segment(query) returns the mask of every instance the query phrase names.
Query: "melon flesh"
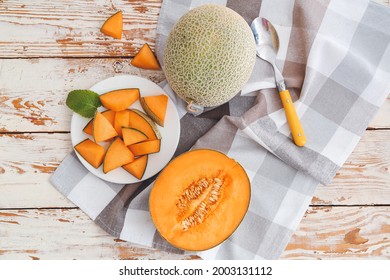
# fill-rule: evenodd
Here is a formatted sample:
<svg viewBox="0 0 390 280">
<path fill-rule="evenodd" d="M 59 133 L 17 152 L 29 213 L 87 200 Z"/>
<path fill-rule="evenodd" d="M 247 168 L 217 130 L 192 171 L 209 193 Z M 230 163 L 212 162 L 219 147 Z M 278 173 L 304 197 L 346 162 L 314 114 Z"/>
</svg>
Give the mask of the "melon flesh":
<svg viewBox="0 0 390 280">
<path fill-rule="evenodd" d="M 128 89 L 122 89 L 116 90 L 100 95 L 100 100 L 104 107 L 111 110 L 116 112 L 121 111 L 126 109 L 136 101 L 138 100 L 140 96 L 139 89 L 137 88 L 130 88 Z"/>
<path fill-rule="evenodd" d="M 109 121 L 111 125 L 114 125 L 115 112 L 110 110 L 107 110 L 101 113 L 108 121 Z M 92 136 L 93 134 L 92 127 L 93 129 L 93 120 L 95 119 L 91 119 L 84 128 L 83 131 L 85 133 Z"/>
<path fill-rule="evenodd" d="M 117 168 L 134 161 L 134 156 L 132 152 L 125 146 L 122 140 L 118 137 L 111 143 L 111 144 L 107 150 L 104 160 L 103 167 L 103 172 L 106 173 Z"/>
<path fill-rule="evenodd" d="M 138 179 L 141 180 L 145 172 L 147 166 L 148 158 L 147 154 L 136 159 L 132 162 L 123 166 L 122 167 L 127 171 Z"/>
<path fill-rule="evenodd" d="M 119 11 L 106 20 L 100 29 L 102 33 L 117 39 L 121 39 L 122 34 L 123 22 L 123 18 L 122 13 L 123 12 Z"/>
<path fill-rule="evenodd" d="M 164 126 L 165 118 L 168 102 L 168 96 L 166 95 L 159 95 L 157 96 L 146 96 L 141 98 L 140 102 L 142 107 L 149 116 L 159 125 L 163 127 Z"/>
<path fill-rule="evenodd" d="M 95 168 L 97 168 L 102 164 L 105 154 L 105 149 L 91 140 L 90 139 L 86 139 L 78 144 L 74 147 L 77 152 L 90 164 Z"/>
<path fill-rule="evenodd" d="M 144 44 L 137 54 L 136 55 L 131 62 L 132 65 L 141 68 L 145 69 L 156 70 L 160 69 L 160 66 L 156 58 L 153 53 L 148 44 Z"/>
<path fill-rule="evenodd" d="M 97 111 L 94 118 L 92 130 L 95 142 L 100 142 L 108 140 L 118 135 L 116 131 L 107 118 L 104 117 L 101 113 Z"/>
<path fill-rule="evenodd" d="M 130 115 L 129 110 L 124 110 L 122 111 L 116 112 L 115 118 L 114 121 L 114 127 L 120 137 L 122 137 L 122 127 L 124 127 L 128 126 L 130 118 Z"/>
<path fill-rule="evenodd" d="M 148 137 L 142 132 L 138 130 L 133 128 L 123 127 L 122 130 L 123 140 L 125 145 L 127 146 L 144 141 L 148 140 Z"/>
<path fill-rule="evenodd" d="M 203 106 L 215 106 L 220 105 L 228 101 L 238 93 L 248 80 L 255 64 L 256 52 L 254 36 L 247 22 L 238 14 L 234 11 L 221 5 L 203 5 L 193 9 L 179 19 L 169 34 L 164 52 L 164 73 L 172 89 L 184 100 Z"/>
<path fill-rule="evenodd" d="M 135 156 L 139 156 L 143 155 L 156 153 L 160 151 L 161 144 L 161 140 L 159 139 L 154 140 L 146 141 L 134 144 L 129 146 L 129 148 L 134 155 Z"/>
</svg>

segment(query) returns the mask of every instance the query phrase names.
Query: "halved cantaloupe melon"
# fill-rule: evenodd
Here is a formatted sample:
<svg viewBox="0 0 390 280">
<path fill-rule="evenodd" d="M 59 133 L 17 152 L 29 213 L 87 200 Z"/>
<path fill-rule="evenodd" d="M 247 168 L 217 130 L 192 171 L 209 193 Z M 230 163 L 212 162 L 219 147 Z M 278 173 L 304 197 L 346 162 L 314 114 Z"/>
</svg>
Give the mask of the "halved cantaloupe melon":
<svg viewBox="0 0 390 280">
<path fill-rule="evenodd" d="M 228 238 L 237 228 L 245 216 L 249 207 L 251 190 L 250 182 L 246 173 L 239 163 L 222 153 L 211 150 L 193 150 L 177 157 L 166 166 L 155 182 L 149 197 L 149 207 L 152 219 L 160 235 L 174 246 L 185 250 L 198 251 L 209 249 L 219 244 Z"/>
<path fill-rule="evenodd" d="M 134 156 L 132 152 L 126 147 L 120 137 L 117 137 L 111 144 L 107 150 L 106 154 L 104 158 L 103 167 L 103 171 L 104 173 L 108 173 L 110 171 L 134 161 Z"/>
<path fill-rule="evenodd" d="M 146 135 L 147 135 L 149 140 L 161 139 L 161 135 L 156 124 L 145 114 L 142 112 L 136 109 L 131 109 L 130 112 L 130 121 L 128 126 L 132 128 L 134 128 L 141 131 Z"/>
<path fill-rule="evenodd" d="M 123 166 L 122 167 L 127 171 L 138 179 L 141 180 L 145 172 L 147 166 L 148 158 L 147 154 L 136 159 L 132 162 Z"/>
<path fill-rule="evenodd" d="M 114 137 L 118 135 L 116 131 L 109 121 L 101 113 L 97 111 L 93 122 L 92 132 L 95 142 L 100 142 L 105 141 Z"/>
<path fill-rule="evenodd" d="M 145 112 L 149 115 L 151 119 L 157 123 L 159 125 L 163 127 L 165 119 L 166 111 L 168 103 L 168 96 L 163 94 L 162 95 L 152 96 L 146 96 L 141 98 L 140 101 L 141 105 Z"/>
<path fill-rule="evenodd" d="M 160 151 L 161 144 L 161 140 L 159 139 L 154 140 L 146 141 L 134 144 L 129 146 L 129 148 L 134 155 L 135 156 L 141 156 L 147 154 L 151 154 L 156 153 Z"/>
<path fill-rule="evenodd" d="M 140 95 L 139 89 L 137 88 L 128 88 L 126 89 L 121 89 L 108 92 L 101 95 L 100 96 L 100 100 L 103 106 L 106 108 L 116 112 L 121 111 L 126 109 L 131 105 L 137 100 L 139 99 Z"/>
<path fill-rule="evenodd" d="M 148 138 L 142 131 L 132 128 L 126 127 L 122 127 L 122 132 L 124 144 L 127 146 L 144 141 L 148 140 Z"/>
<path fill-rule="evenodd" d="M 105 153 L 105 149 L 101 146 L 89 139 L 85 139 L 85 140 L 81 142 L 74 147 L 77 152 L 90 164 L 94 167 L 97 168 L 101 165 L 104 159 Z"/>
<path fill-rule="evenodd" d="M 102 26 L 100 30 L 104 34 L 112 37 L 117 39 L 121 39 L 122 35 L 123 23 L 123 18 L 121 10 L 107 19 Z"/>
<path fill-rule="evenodd" d="M 127 127 L 129 123 L 130 119 L 130 115 L 129 110 L 122 110 L 124 111 L 120 111 L 116 112 L 114 123 L 114 127 L 120 137 L 122 137 L 122 127 Z"/>
<path fill-rule="evenodd" d="M 160 66 L 157 60 L 148 44 L 144 44 L 134 58 L 132 59 L 131 64 L 139 68 L 147 69 L 156 70 L 160 69 Z"/>
<path fill-rule="evenodd" d="M 113 126 L 114 124 L 115 112 L 110 110 L 106 110 L 106 111 L 100 113 L 112 124 Z M 83 131 L 85 133 L 92 136 L 93 131 L 92 133 L 93 121 L 95 119 L 91 119 L 84 128 Z"/>
</svg>

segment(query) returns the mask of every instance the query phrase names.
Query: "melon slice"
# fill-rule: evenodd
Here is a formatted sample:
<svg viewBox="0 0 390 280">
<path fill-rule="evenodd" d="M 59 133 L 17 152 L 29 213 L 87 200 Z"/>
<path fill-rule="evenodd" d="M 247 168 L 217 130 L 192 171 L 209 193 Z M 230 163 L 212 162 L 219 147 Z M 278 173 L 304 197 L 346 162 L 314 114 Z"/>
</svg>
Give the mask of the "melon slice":
<svg viewBox="0 0 390 280">
<path fill-rule="evenodd" d="M 149 140 L 161 139 L 161 135 L 157 126 L 146 114 L 136 109 L 131 109 L 130 112 L 130 121 L 128 126 L 132 128 L 134 128 L 141 131 L 145 134 L 147 135 Z"/>
<path fill-rule="evenodd" d="M 145 69 L 156 70 L 160 69 L 160 66 L 157 60 L 148 44 L 144 44 L 136 55 L 131 62 L 132 65 L 136 67 Z"/>
<path fill-rule="evenodd" d="M 97 110 L 93 123 L 92 132 L 95 142 L 100 142 L 108 140 L 118 135 L 116 131 L 109 121 L 99 112 Z"/>
<path fill-rule="evenodd" d="M 104 158 L 103 167 L 103 171 L 104 173 L 108 173 L 110 171 L 134 161 L 134 156 L 132 152 L 125 146 L 122 140 L 118 137 L 111 143 L 111 144 L 108 149 Z"/>
<path fill-rule="evenodd" d="M 113 125 L 114 125 L 114 122 L 115 112 L 110 110 L 107 110 L 103 112 L 102 111 L 102 115 Z M 91 119 L 84 128 L 83 131 L 85 133 L 92 136 L 93 132 L 92 133 L 93 121 L 95 119 Z"/>
<path fill-rule="evenodd" d="M 104 35 L 110 36 L 117 39 L 121 39 L 122 35 L 123 23 L 123 18 L 121 10 L 107 19 L 102 26 L 100 30 Z"/>
<path fill-rule="evenodd" d="M 168 103 L 168 97 L 169 96 L 161 94 L 163 95 L 151 96 L 146 96 L 141 98 L 140 101 L 141 105 L 144 110 L 150 117 L 150 118 L 154 121 L 159 125 L 163 127 L 165 119 L 166 111 Z"/>
<path fill-rule="evenodd" d="M 129 123 L 130 119 L 130 115 L 129 110 L 122 110 L 124 111 L 120 111 L 116 112 L 114 123 L 114 127 L 120 137 L 122 137 L 122 127 L 127 127 Z"/>
<path fill-rule="evenodd" d="M 123 140 L 125 145 L 127 146 L 144 141 L 148 140 L 148 137 L 142 131 L 132 128 L 127 127 L 123 127 L 122 130 Z"/>
<path fill-rule="evenodd" d="M 160 151 L 161 144 L 161 140 L 159 139 L 154 140 L 146 141 L 134 144 L 129 146 L 129 148 L 134 155 L 135 156 L 141 156 L 143 155 L 156 153 Z"/>
<path fill-rule="evenodd" d="M 127 171 L 138 179 L 141 180 L 145 172 L 147 166 L 148 158 L 147 154 L 136 159 L 132 162 L 123 166 L 122 167 Z"/>
<path fill-rule="evenodd" d="M 101 165 L 104 159 L 105 153 L 105 149 L 101 146 L 89 139 L 85 139 L 85 140 L 81 142 L 74 147 L 77 152 L 90 164 L 94 167 L 97 168 Z"/>
<path fill-rule="evenodd" d="M 126 89 L 121 89 L 108 92 L 104 94 L 100 95 L 100 100 L 104 107 L 111 110 L 116 112 L 121 111 L 126 109 L 131 105 L 137 100 L 139 99 L 140 95 L 139 89 L 137 88 L 128 88 Z"/>
</svg>

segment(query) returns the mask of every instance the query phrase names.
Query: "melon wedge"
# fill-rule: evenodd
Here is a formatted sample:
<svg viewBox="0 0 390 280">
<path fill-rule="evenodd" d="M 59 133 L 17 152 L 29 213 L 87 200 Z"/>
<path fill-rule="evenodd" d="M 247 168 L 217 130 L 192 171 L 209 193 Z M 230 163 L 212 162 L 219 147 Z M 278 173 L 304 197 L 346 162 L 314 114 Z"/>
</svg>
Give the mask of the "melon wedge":
<svg viewBox="0 0 390 280">
<path fill-rule="evenodd" d="M 127 127 L 129 123 L 130 119 L 130 115 L 129 110 L 122 110 L 124 111 L 120 111 L 116 112 L 114 123 L 114 127 L 120 137 L 122 137 L 122 127 Z"/>
<path fill-rule="evenodd" d="M 77 152 L 90 164 L 94 167 L 97 168 L 101 165 L 104 159 L 105 153 L 105 149 L 101 146 L 89 139 L 85 139 L 85 140 L 81 142 L 74 147 Z"/>
<path fill-rule="evenodd" d="M 104 117 L 103 114 L 97 111 L 93 122 L 92 132 L 95 142 L 100 142 L 108 140 L 118 135 L 116 131 L 107 118 Z"/>
<path fill-rule="evenodd" d="M 122 35 L 123 23 L 123 18 L 121 10 L 107 19 L 102 26 L 100 30 L 104 35 L 110 36 L 117 39 L 121 39 Z"/>
<path fill-rule="evenodd" d="M 149 140 L 161 139 L 161 135 L 157 126 L 146 114 L 136 109 L 131 109 L 130 112 L 130 116 L 129 127 L 142 131 L 145 135 L 147 135 Z"/>
<path fill-rule="evenodd" d="M 160 139 L 158 139 L 154 140 L 146 141 L 134 144 L 129 146 L 129 148 L 134 155 L 135 156 L 141 156 L 143 155 L 156 153 L 160 151 L 161 141 Z"/>
<path fill-rule="evenodd" d="M 127 171 L 138 179 L 141 180 L 145 172 L 147 166 L 148 158 L 147 154 L 136 159 L 132 162 L 123 166 L 122 167 Z"/>
<path fill-rule="evenodd" d="M 169 96 L 161 94 L 163 95 L 141 97 L 140 101 L 141 105 L 145 112 L 149 115 L 151 119 L 157 123 L 159 125 L 163 127 L 165 119 L 166 111 L 168 103 L 168 97 Z"/>
<path fill-rule="evenodd" d="M 160 66 L 157 60 L 148 44 L 144 44 L 136 55 L 131 62 L 132 65 L 136 67 L 145 69 L 156 70 L 160 69 Z"/>
<path fill-rule="evenodd" d="M 111 143 L 111 144 L 107 150 L 106 154 L 104 158 L 103 167 L 103 172 L 106 173 L 131 162 L 134 161 L 134 156 L 132 152 L 125 146 L 122 140 L 118 137 Z"/>
<path fill-rule="evenodd" d="M 100 100 L 104 107 L 111 110 L 116 112 L 121 111 L 126 109 L 131 105 L 137 100 L 139 99 L 140 95 L 139 89 L 137 88 L 129 88 L 127 89 L 121 89 L 108 92 L 104 94 L 100 95 Z"/>
<path fill-rule="evenodd" d="M 114 124 L 114 122 L 115 112 L 110 110 L 105 110 L 107 111 L 102 112 L 102 114 L 113 126 Z M 93 120 L 95 119 L 91 119 L 84 128 L 83 131 L 85 133 L 92 136 L 93 134 L 92 128 L 93 126 Z"/>
<path fill-rule="evenodd" d="M 142 131 L 132 128 L 127 127 L 123 127 L 122 130 L 123 140 L 125 145 L 127 146 L 144 141 L 148 140 L 148 138 Z"/>
</svg>

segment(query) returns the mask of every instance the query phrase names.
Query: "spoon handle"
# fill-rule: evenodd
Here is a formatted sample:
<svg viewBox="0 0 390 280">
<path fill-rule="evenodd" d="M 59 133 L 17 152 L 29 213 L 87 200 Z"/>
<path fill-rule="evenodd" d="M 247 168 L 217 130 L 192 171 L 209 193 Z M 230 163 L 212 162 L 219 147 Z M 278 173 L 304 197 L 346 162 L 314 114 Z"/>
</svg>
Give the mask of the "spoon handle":
<svg viewBox="0 0 390 280">
<path fill-rule="evenodd" d="M 292 135 L 294 142 L 296 145 L 301 147 L 305 145 L 306 141 L 306 137 L 300 121 L 297 114 L 289 92 L 288 90 L 284 90 L 279 93 L 282 101 L 283 106 L 285 110 L 286 116 Z"/>
</svg>

